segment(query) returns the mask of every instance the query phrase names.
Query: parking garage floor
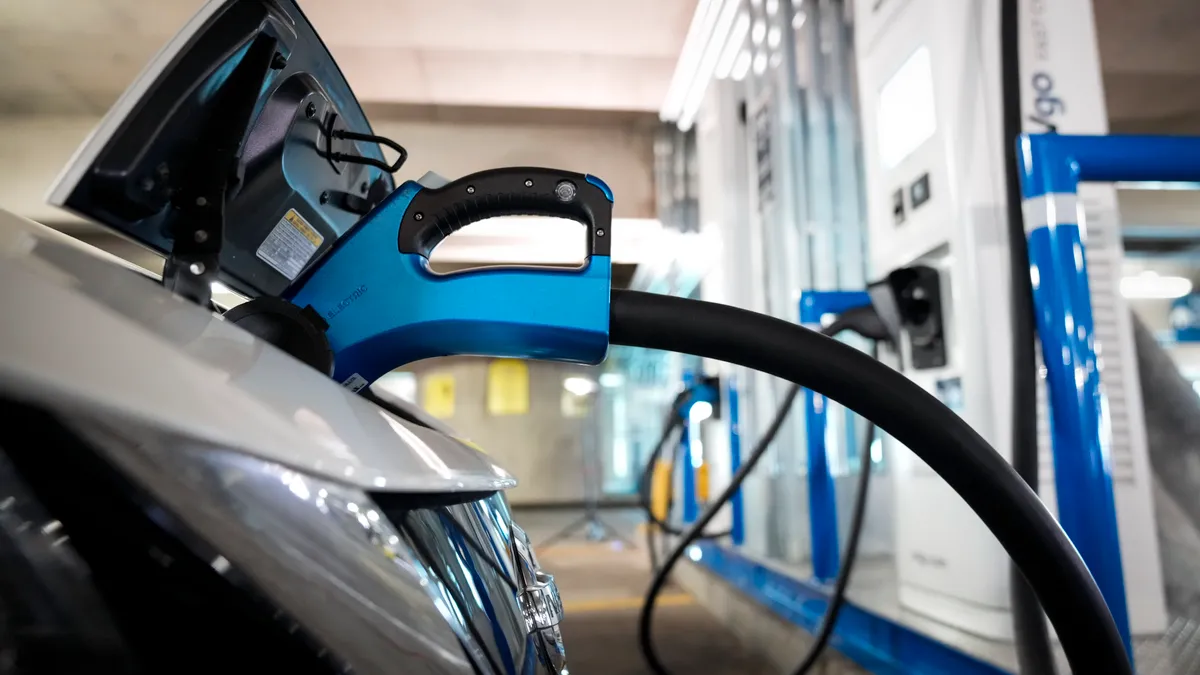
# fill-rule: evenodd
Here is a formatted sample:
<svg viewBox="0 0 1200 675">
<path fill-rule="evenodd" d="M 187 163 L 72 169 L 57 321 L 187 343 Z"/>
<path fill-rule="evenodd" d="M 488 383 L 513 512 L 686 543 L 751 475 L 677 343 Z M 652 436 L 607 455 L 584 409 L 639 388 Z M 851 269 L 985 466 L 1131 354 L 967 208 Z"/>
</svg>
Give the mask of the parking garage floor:
<svg viewBox="0 0 1200 675">
<path fill-rule="evenodd" d="M 571 675 L 641 675 L 650 672 L 637 649 L 637 622 L 643 594 L 651 577 L 645 549 L 640 545 L 639 514 L 629 511 L 604 511 L 601 517 L 626 544 L 615 538 L 604 542 L 588 541 L 585 530 L 547 545 L 540 545 L 577 521 L 582 514 L 569 510 L 514 510 L 514 519 L 529 533 L 543 567 L 555 576 L 564 603 L 565 615 L 563 630 Z M 766 661 L 749 654 L 732 634 L 726 631 L 707 611 L 679 588 L 670 586 L 662 594 L 655 617 L 655 632 L 660 658 L 671 673 L 768 675 L 775 672 Z"/>
</svg>

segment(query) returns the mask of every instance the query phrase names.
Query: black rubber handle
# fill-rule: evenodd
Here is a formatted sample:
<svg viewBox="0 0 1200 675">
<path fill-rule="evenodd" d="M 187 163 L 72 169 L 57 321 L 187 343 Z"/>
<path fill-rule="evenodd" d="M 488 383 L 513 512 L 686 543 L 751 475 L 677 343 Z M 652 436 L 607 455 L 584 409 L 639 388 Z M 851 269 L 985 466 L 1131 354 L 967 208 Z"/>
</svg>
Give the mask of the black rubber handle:
<svg viewBox="0 0 1200 675">
<path fill-rule="evenodd" d="M 610 252 L 612 209 L 611 193 L 598 179 L 583 174 L 547 168 L 515 167 L 489 170 L 469 175 L 439 188 L 423 188 L 415 195 L 406 212 L 399 231 L 399 250 L 403 253 L 415 253 L 426 256 L 446 237 L 465 226 L 488 218 L 510 215 L 530 215 L 565 218 L 577 221 L 588 227 L 588 254 L 608 256 Z"/>
</svg>

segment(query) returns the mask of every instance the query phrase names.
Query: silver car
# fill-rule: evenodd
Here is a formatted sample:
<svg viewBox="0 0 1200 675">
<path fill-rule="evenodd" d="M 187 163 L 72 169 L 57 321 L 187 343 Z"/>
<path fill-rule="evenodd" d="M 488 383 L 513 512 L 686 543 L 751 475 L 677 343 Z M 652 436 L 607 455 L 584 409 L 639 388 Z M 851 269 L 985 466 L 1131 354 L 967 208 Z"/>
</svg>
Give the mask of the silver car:
<svg viewBox="0 0 1200 675">
<path fill-rule="evenodd" d="M 158 278 L 41 226 L 0 211 L 0 673 L 566 673 L 559 624 L 562 608 L 552 577 L 541 571 L 525 533 L 513 523 L 503 493 L 515 480 L 472 445 L 404 403 L 363 397 L 214 312 L 165 289 Z M 239 168 L 225 203 L 226 231 L 216 280 L 246 295 L 275 295 L 298 270 L 240 248 L 249 230 L 294 210 L 321 236 L 313 249 L 329 248 L 392 183 L 377 142 L 334 134 L 343 146 L 323 145 L 338 128 L 370 136 L 361 108 L 300 10 L 288 0 L 215 0 L 204 7 L 135 82 L 64 173 L 51 200 L 167 255 L 181 182 L 197 175 L 178 159 L 202 148 L 203 113 L 253 41 L 266 34 L 277 51 L 238 150 Z M 341 202 L 322 198 L 341 190 Z"/>
</svg>

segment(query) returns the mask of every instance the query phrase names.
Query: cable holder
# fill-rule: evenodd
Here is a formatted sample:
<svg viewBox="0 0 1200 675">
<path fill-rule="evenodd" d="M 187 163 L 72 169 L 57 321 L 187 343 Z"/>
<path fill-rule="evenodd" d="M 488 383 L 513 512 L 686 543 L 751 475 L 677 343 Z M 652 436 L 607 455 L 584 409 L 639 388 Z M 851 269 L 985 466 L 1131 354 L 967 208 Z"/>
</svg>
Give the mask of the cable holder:
<svg viewBox="0 0 1200 675">
<path fill-rule="evenodd" d="M 330 114 L 323 134 L 325 142 L 324 155 L 331 161 L 372 166 L 390 174 L 396 173 L 406 161 L 408 156 L 407 150 L 398 143 L 383 136 L 333 128 L 338 115 Z M 386 146 L 396 152 L 399 157 L 391 165 L 382 160 L 355 154 L 334 151 L 333 145 L 334 140 L 360 141 L 374 143 Z"/>
<path fill-rule="evenodd" d="M 178 164 L 179 170 L 172 174 L 171 199 L 173 212 L 168 225 L 173 241 L 171 251 L 166 260 L 162 278 L 163 285 L 177 295 L 205 307 L 211 305 L 212 283 L 217 280 L 225 226 L 225 203 L 231 183 L 238 180 L 241 148 L 265 79 L 270 72 L 286 64 L 286 59 L 276 52 L 277 39 L 260 32 L 250 44 L 244 56 L 219 91 L 189 151 Z"/>
</svg>

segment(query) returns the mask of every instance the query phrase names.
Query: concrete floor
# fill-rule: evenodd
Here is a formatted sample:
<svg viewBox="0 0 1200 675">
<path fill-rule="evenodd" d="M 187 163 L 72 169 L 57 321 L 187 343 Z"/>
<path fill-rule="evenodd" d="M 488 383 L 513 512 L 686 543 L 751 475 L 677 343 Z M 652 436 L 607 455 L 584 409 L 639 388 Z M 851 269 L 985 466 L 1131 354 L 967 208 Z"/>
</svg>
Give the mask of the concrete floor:
<svg viewBox="0 0 1200 675">
<path fill-rule="evenodd" d="M 636 511 L 605 511 L 601 517 L 620 536 L 629 541 L 592 542 L 587 540 L 586 529 L 546 546 L 539 545 L 581 517 L 578 511 L 514 510 L 514 518 L 530 535 L 543 568 L 555 576 L 565 608 L 563 631 L 571 675 L 642 675 L 650 672 L 637 647 L 637 623 L 643 595 L 650 578 L 648 558 L 640 543 L 644 536 L 638 529 L 640 518 Z M 706 675 L 772 675 L 777 671 L 764 660 L 753 656 L 696 601 L 674 585 L 664 591 L 655 614 L 655 635 L 660 659 L 671 673 L 702 673 Z"/>
</svg>

